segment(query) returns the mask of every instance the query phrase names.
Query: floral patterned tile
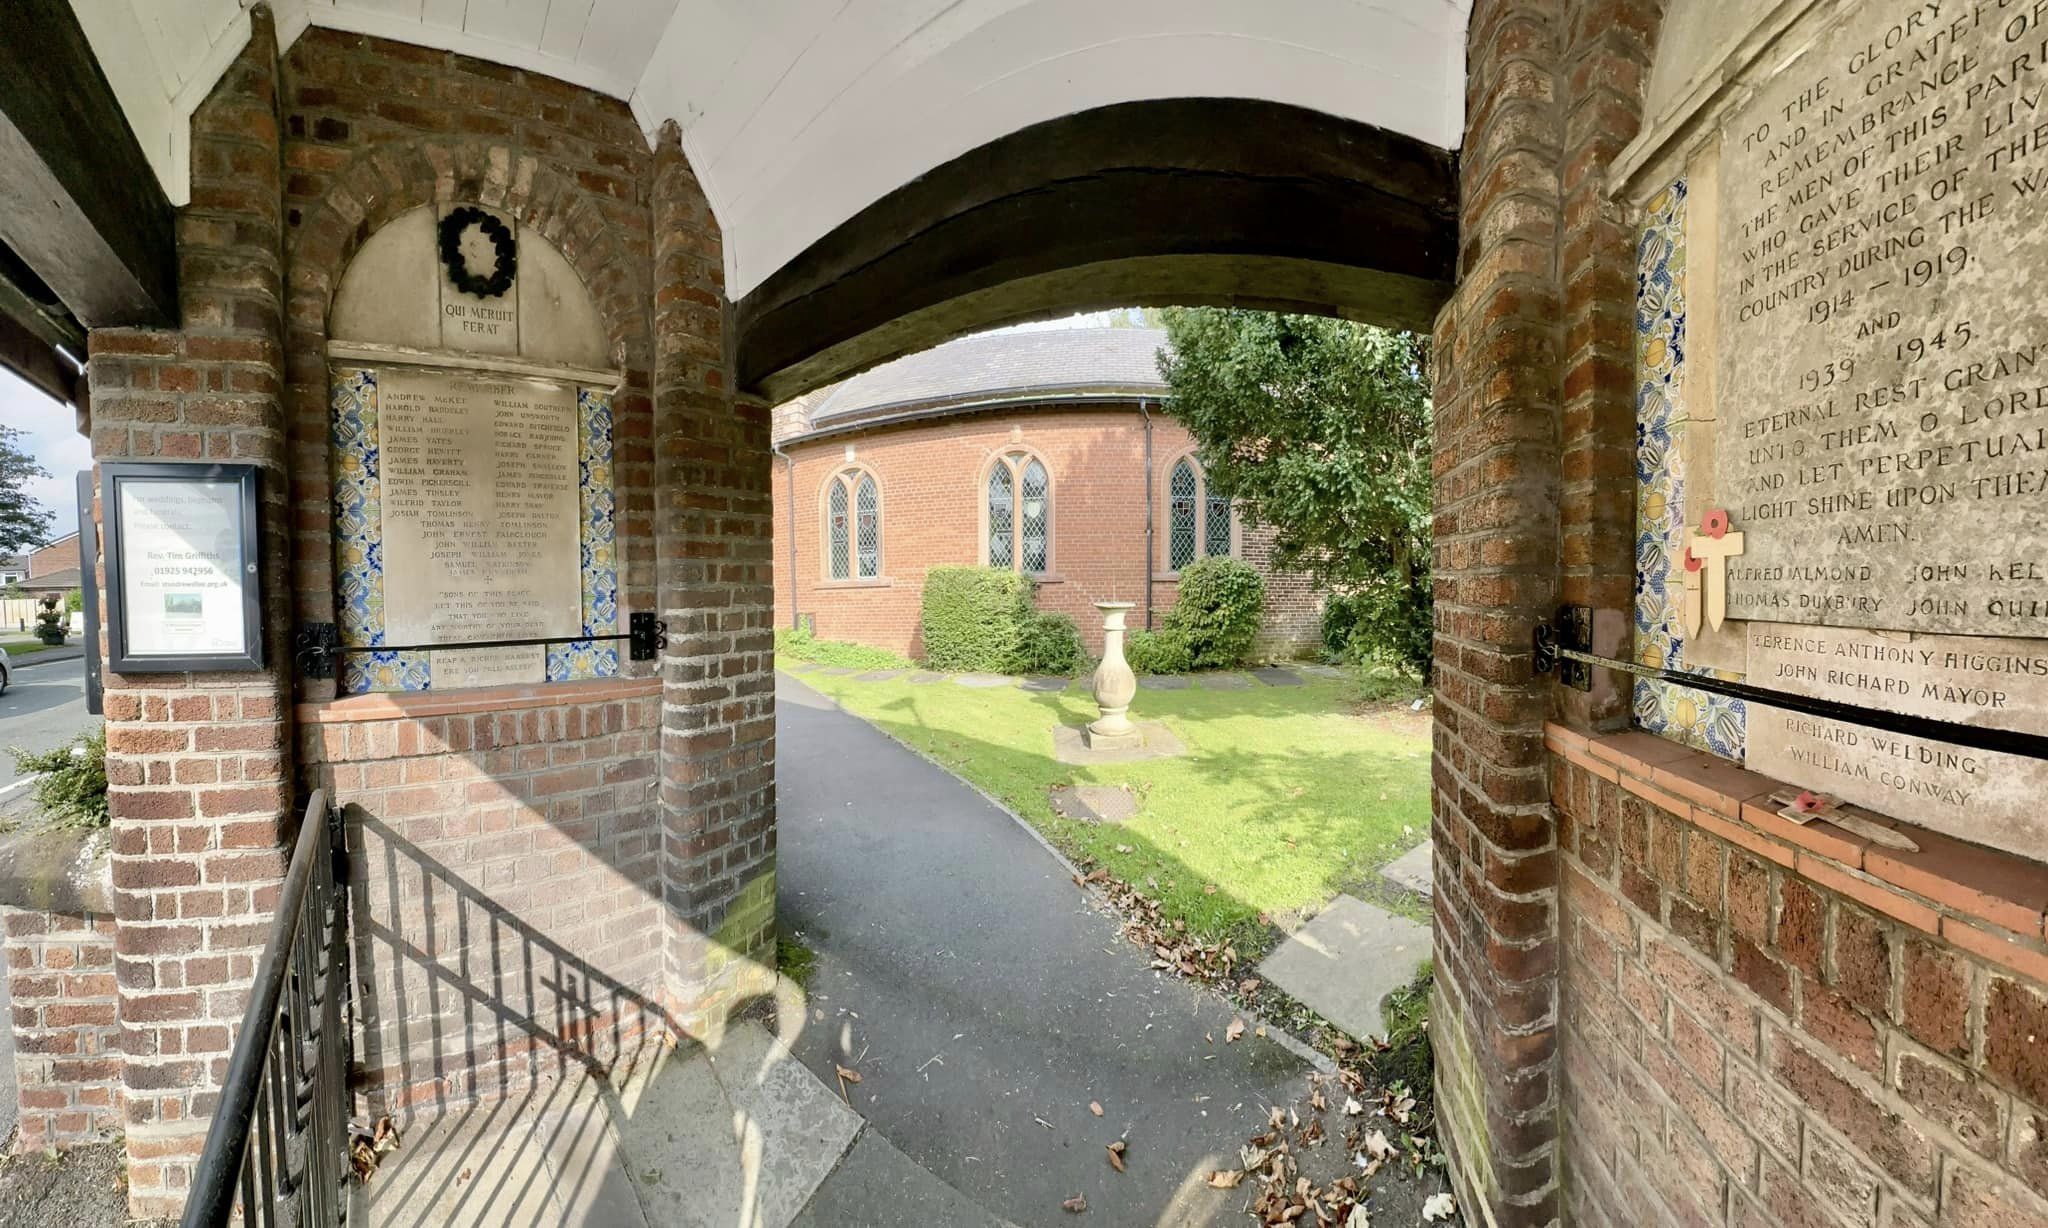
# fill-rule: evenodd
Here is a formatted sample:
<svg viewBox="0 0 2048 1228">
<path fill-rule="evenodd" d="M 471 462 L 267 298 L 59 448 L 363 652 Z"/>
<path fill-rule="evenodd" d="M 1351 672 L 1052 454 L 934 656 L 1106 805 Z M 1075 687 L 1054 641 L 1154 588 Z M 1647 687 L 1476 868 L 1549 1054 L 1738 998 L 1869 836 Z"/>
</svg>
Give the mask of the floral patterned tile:
<svg viewBox="0 0 2048 1228">
<path fill-rule="evenodd" d="M 1682 442 L 1689 423 L 1684 398 L 1686 349 L 1685 244 L 1687 185 L 1682 178 L 1647 203 L 1638 242 L 1635 318 L 1636 398 L 1637 424 L 1635 468 L 1638 485 L 1635 556 L 1634 658 L 1643 664 L 1684 671 L 1684 631 L 1678 615 L 1681 581 L 1674 571 L 1674 546 L 1685 536 Z M 1668 682 L 1637 679 L 1633 696 L 1634 719 L 1641 728 L 1729 758 L 1741 759 L 1744 751 L 1745 713 L 1743 702 Z"/>
</svg>

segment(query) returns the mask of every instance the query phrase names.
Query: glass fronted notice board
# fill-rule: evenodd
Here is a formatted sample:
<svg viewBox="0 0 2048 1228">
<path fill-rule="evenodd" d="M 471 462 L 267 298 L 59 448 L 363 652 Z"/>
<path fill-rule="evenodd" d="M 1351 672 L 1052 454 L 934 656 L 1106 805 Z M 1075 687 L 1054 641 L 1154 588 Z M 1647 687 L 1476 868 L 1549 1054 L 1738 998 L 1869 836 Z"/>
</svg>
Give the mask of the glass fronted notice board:
<svg viewBox="0 0 2048 1228">
<path fill-rule="evenodd" d="M 257 527 L 257 466 L 244 464 L 123 463 L 101 466 L 101 513 L 104 526 L 109 672 L 117 673 L 260 670 L 263 666 Z"/>
</svg>

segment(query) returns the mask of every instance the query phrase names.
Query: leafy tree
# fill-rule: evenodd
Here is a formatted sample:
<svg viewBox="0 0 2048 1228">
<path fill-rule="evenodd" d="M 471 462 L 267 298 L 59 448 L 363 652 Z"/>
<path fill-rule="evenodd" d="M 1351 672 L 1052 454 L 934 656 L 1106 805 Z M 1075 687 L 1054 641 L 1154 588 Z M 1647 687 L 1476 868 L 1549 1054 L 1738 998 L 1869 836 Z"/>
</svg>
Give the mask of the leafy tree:
<svg viewBox="0 0 2048 1228">
<path fill-rule="evenodd" d="M 1431 411 L 1427 382 L 1428 344 L 1424 338 L 1338 320 L 1231 309 L 1197 308 L 1164 312 L 1171 347 L 1159 356 L 1169 390 L 1167 410 L 1194 435 L 1210 488 L 1232 499 L 1247 522 L 1276 530 L 1275 565 L 1308 573 L 1358 608 L 1353 648 L 1412 665 L 1427 677 L 1430 651 Z"/>
<path fill-rule="evenodd" d="M 48 540 L 54 516 L 27 493 L 26 486 L 31 479 L 50 476 L 46 470 L 19 445 L 24 433 L 17 428 L 0 426 L 0 553 L 12 553 Z"/>
</svg>

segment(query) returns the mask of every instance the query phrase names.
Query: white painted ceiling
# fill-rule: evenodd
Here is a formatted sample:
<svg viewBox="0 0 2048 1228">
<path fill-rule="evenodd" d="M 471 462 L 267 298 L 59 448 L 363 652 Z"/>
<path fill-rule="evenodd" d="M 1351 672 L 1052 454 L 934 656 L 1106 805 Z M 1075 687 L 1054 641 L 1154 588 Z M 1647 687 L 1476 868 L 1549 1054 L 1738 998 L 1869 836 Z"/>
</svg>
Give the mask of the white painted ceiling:
<svg viewBox="0 0 2048 1228">
<path fill-rule="evenodd" d="M 881 196 L 953 157 L 1033 123 L 1110 103 L 1171 97 L 1238 97 L 1290 103 L 1385 127 L 1451 149 L 1463 126 L 1464 34 L 1470 0 L 274 0 L 281 41 L 288 45 L 311 24 L 427 44 L 551 75 L 627 100 L 649 133 L 674 118 L 724 232 L 729 294 L 739 298 L 818 238 Z M 189 116 L 248 37 L 247 0 L 71 0 L 125 111 L 174 204 L 187 198 Z"/>
</svg>

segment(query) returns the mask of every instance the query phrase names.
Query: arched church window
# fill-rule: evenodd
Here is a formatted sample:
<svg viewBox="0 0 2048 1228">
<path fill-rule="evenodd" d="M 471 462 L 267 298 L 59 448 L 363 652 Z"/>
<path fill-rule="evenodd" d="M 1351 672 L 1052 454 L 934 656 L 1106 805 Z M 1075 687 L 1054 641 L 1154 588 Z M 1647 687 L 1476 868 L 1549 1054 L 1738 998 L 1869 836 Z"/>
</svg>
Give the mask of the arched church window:
<svg viewBox="0 0 2048 1228">
<path fill-rule="evenodd" d="M 1036 574 L 1050 571 L 1051 536 L 1050 475 L 1044 463 L 1028 452 L 1018 451 L 1000 455 L 991 467 L 987 481 L 985 560 L 988 565 Z"/>
<path fill-rule="evenodd" d="M 1230 499 L 1209 489 L 1206 476 L 1197 459 L 1191 455 L 1180 458 L 1170 470 L 1168 485 L 1168 528 L 1167 561 L 1169 571 L 1177 572 L 1199 557 L 1228 557 L 1233 549 L 1233 519 Z"/>
<path fill-rule="evenodd" d="M 832 580 L 875 579 L 881 575 L 882 517 L 879 487 L 873 475 L 860 469 L 847 469 L 834 474 L 826 483 L 826 544 L 827 578 Z"/>
</svg>

